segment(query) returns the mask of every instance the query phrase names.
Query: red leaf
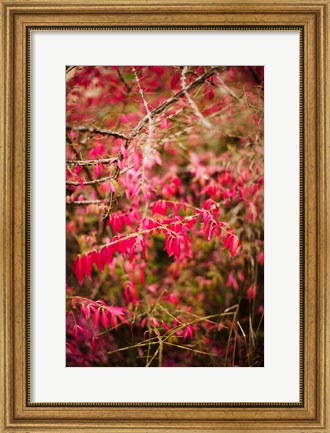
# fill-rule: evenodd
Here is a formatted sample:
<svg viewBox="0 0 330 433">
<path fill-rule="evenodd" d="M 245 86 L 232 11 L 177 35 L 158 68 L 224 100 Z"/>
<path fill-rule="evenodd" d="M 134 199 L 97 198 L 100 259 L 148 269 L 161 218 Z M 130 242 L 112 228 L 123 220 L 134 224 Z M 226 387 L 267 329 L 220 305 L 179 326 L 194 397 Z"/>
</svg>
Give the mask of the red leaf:
<svg viewBox="0 0 330 433">
<path fill-rule="evenodd" d="M 178 237 L 177 237 L 173 239 L 173 249 L 176 259 L 179 259 L 180 257 L 180 241 Z"/>
<path fill-rule="evenodd" d="M 237 275 L 239 280 L 243 282 L 245 279 L 245 278 L 244 274 L 240 271 L 238 271 Z"/>
<path fill-rule="evenodd" d="M 226 285 L 228 287 L 232 286 L 235 289 L 233 290 L 238 290 L 238 284 L 236 280 L 233 275 L 233 271 L 231 271 L 228 275 L 228 277 Z"/>
<path fill-rule="evenodd" d="M 232 235 L 230 244 L 229 246 L 229 250 L 232 257 L 234 257 L 236 254 L 239 248 L 240 244 L 239 238 L 237 236 L 233 235 Z"/>
<path fill-rule="evenodd" d="M 120 153 L 124 156 L 126 155 L 126 151 L 127 151 L 124 145 L 122 144 L 120 149 Z"/>
<path fill-rule="evenodd" d="M 88 320 L 90 316 L 90 305 L 81 304 L 81 310 L 82 312 L 85 316 L 86 320 Z"/>
<path fill-rule="evenodd" d="M 170 330 L 169 326 L 163 321 L 161 322 L 163 327 L 166 331 Z"/>
<path fill-rule="evenodd" d="M 78 326 L 76 325 L 74 325 L 72 330 L 72 334 L 75 339 L 79 338 L 78 337 Z"/>
<path fill-rule="evenodd" d="M 118 320 L 116 316 L 111 316 L 110 319 L 111 326 L 115 328 L 115 326 L 116 328 L 118 324 Z"/>
<path fill-rule="evenodd" d="M 239 249 L 240 245 L 240 241 L 238 237 L 235 235 L 231 233 L 226 236 L 223 246 L 222 250 L 223 249 L 229 248 L 230 253 L 233 258 L 237 253 Z"/>
<path fill-rule="evenodd" d="M 168 123 L 166 119 L 164 119 L 161 121 L 160 128 L 162 129 L 166 129 L 168 125 Z"/>
<path fill-rule="evenodd" d="M 95 263 L 101 271 L 104 271 L 104 264 L 105 266 L 104 258 L 101 253 L 100 251 L 94 251 L 92 256 L 92 260 L 94 264 Z"/>
<path fill-rule="evenodd" d="M 210 89 L 208 94 L 209 100 L 212 100 L 214 98 L 214 94 L 215 94 L 214 90 L 212 86 L 210 86 Z"/>
<path fill-rule="evenodd" d="M 93 335 L 91 342 L 91 346 L 93 350 L 96 350 L 96 339 Z"/>
<path fill-rule="evenodd" d="M 112 262 L 113 258 L 113 256 L 112 251 L 110 245 L 106 246 L 102 249 L 101 254 L 102 261 L 108 265 L 109 267 Z"/>
<path fill-rule="evenodd" d="M 206 233 L 205 231 L 207 241 L 210 241 L 212 239 L 213 233 L 213 225 L 212 223 L 208 225 L 206 229 Z"/>
<path fill-rule="evenodd" d="M 94 173 L 97 178 L 100 174 L 101 172 L 101 166 L 100 168 L 99 164 L 97 164 L 94 169 Z"/>
<path fill-rule="evenodd" d="M 101 320 L 102 324 L 105 329 L 108 329 L 109 320 L 108 315 L 108 311 L 104 309 L 102 309 L 101 318 Z"/>
<path fill-rule="evenodd" d="M 247 290 L 247 297 L 249 300 L 253 300 L 255 298 L 256 294 L 256 286 L 254 282 Z"/>
<path fill-rule="evenodd" d="M 91 311 L 90 310 L 90 305 L 87 305 L 86 309 L 85 310 L 85 316 L 87 320 L 90 318 Z"/>
<path fill-rule="evenodd" d="M 155 327 L 159 327 L 159 323 L 157 319 L 155 318 L 151 318 L 152 321 Z"/>
<path fill-rule="evenodd" d="M 185 328 L 185 329 L 183 333 L 183 337 L 185 340 L 188 335 L 191 340 L 193 336 L 193 331 L 190 325 L 187 325 Z"/>
<path fill-rule="evenodd" d="M 258 263 L 263 266 L 264 264 L 264 252 L 261 252 L 258 256 Z"/>
<path fill-rule="evenodd" d="M 93 319 L 93 323 L 95 328 L 98 326 L 100 319 L 100 308 L 98 308 L 94 313 Z"/>
<path fill-rule="evenodd" d="M 111 314 L 115 316 L 124 316 L 125 314 L 125 309 L 124 307 L 106 306 L 106 308 L 109 312 Z"/>
<path fill-rule="evenodd" d="M 92 254 L 85 254 L 82 258 L 82 264 L 84 271 L 86 277 L 87 275 L 87 278 L 91 279 L 91 275 L 93 263 L 92 258 Z"/>
<path fill-rule="evenodd" d="M 68 349 L 70 350 L 73 355 L 77 355 L 77 352 L 75 348 L 71 343 L 67 342 L 66 344 Z"/>
<path fill-rule="evenodd" d="M 82 284 L 85 275 L 85 271 L 83 263 L 82 258 L 81 256 L 77 256 L 73 264 L 73 271 L 80 285 Z"/>
<path fill-rule="evenodd" d="M 173 76 L 171 82 L 171 88 L 173 91 L 176 87 L 180 79 L 180 77 L 181 75 L 179 71 L 176 71 Z"/>
</svg>

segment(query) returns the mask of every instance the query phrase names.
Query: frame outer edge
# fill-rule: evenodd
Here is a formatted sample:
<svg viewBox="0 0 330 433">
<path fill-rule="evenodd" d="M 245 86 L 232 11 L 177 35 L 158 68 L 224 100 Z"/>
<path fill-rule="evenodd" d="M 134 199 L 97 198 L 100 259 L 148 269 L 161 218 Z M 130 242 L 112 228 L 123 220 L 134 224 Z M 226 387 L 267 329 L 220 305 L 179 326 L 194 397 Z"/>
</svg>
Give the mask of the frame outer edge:
<svg viewBox="0 0 330 433">
<path fill-rule="evenodd" d="M 12 417 L 13 396 L 13 377 L 12 372 L 8 368 L 12 361 L 13 341 L 11 328 L 7 323 L 11 323 L 12 317 L 11 289 L 12 287 L 12 243 L 10 238 L 13 228 L 12 208 L 13 204 L 12 193 L 11 171 L 12 157 L 12 148 L 7 144 L 11 142 L 11 132 L 12 112 L 10 106 L 10 96 L 12 92 L 12 85 L 10 81 L 10 66 L 13 62 L 12 45 L 12 38 L 9 31 L 9 28 L 12 22 L 12 16 L 8 11 L 8 7 L 0 0 L 1 18 L 1 37 L 0 90 L 1 106 L 0 111 L 1 115 L 0 122 L 1 131 L 0 154 L 1 158 L 0 162 L 1 184 L 0 198 L 1 208 L 1 252 L 0 259 L 2 288 L 1 289 L 1 311 L 0 315 L 1 319 L 1 351 L 0 355 L 1 381 L 1 394 L 0 398 L 2 418 L 1 419 L 1 428 L 6 429 Z"/>
<path fill-rule="evenodd" d="M 1 286 L 2 288 L 0 292 L 0 382 L 1 386 L 0 401 L 0 428 L 4 430 L 5 411 L 5 396 L 6 392 L 5 383 L 5 314 L 5 298 L 4 294 L 5 282 L 5 265 L 4 261 L 5 253 L 5 187 L 5 175 L 0 176 L 0 207 L 1 211 L 0 222 L 1 226 L 0 239 L 1 244 L 0 261 Z M 1 24 L 0 39 L 0 173 L 5 173 L 5 86 L 4 84 L 5 78 L 5 15 L 3 3 L 0 3 Z"/>
<path fill-rule="evenodd" d="M 324 64 L 323 62 L 325 96 L 324 101 L 324 137 L 325 141 L 324 146 L 324 175 L 325 179 L 324 204 L 325 237 L 324 258 L 324 282 L 325 288 L 324 311 L 324 325 L 325 335 L 324 339 L 325 351 L 325 368 L 323 381 L 324 383 L 324 422 L 327 430 L 330 431 L 330 341 L 330 306 L 329 302 L 330 296 L 330 261 L 329 257 L 330 247 L 330 162 L 330 81 L 329 77 L 330 73 L 330 2 L 327 2 L 324 12 Z"/>
</svg>

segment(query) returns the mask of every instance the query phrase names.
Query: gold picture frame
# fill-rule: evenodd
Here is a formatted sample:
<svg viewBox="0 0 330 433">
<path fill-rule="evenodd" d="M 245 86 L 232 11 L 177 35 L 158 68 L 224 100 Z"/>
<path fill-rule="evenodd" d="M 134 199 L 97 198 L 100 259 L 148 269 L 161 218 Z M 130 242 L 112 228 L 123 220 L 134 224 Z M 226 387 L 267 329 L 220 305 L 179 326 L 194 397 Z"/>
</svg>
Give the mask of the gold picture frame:
<svg viewBox="0 0 330 433">
<path fill-rule="evenodd" d="M 329 247 L 329 115 L 329 0 L 271 1 L 249 0 L 179 1 L 107 0 L 34 0 L 26 2 L 0 0 L 2 24 L 1 39 L 1 124 L 1 184 L 2 236 L 1 265 L 2 273 L 0 318 L 1 322 L 0 383 L 1 431 L 38 432 L 147 432 L 152 433 L 194 431 L 203 433 L 212 432 L 266 431 L 273 432 L 330 432 L 329 307 L 329 261 L 327 255 Z M 300 29 L 302 37 L 301 116 L 301 139 L 304 143 L 303 165 L 304 181 L 302 218 L 304 222 L 302 252 L 304 266 L 300 273 L 305 285 L 302 292 L 301 353 L 303 364 L 301 370 L 301 402 L 296 404 L 237 403 L 233 404 L 159 404 L 155 403 L 137 404 L 78 404 L 70 403 L 42 404 L 30 402 L 29 334 L 29 291 L 30 267 L 28 250 L 30 246 L 28 177 L 29 159 L 29 64 L 29 32 L 34 28 L 55 30 L 98 28 L 150 28 L 156 27 L 179 28 L 219 27 L 257 29 L 265 28 Z"/>
</svg>

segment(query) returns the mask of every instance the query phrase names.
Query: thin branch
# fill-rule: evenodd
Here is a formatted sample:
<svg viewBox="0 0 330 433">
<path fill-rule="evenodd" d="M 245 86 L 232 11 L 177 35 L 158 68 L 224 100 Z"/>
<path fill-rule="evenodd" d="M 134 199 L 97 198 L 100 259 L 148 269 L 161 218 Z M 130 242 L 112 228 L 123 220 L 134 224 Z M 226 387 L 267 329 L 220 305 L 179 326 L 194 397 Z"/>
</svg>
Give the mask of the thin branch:
<svg viewBox="0 0 330 433">
<path fill-rule="evenodd" d="M 208 352 L 202 351 L 195 349 L 192 348 L 188 346 L 184 346 L 177 344 L 168 342 L 164 342 L 164 344 L 180 348 L 186 350 L 191 351 L 198 354 L 206 355 L 216 357 L 219 355 L 215 354 Z"/>
<path fill-rule="evenodd" d="M 118 160 L 118 158 L 103 158 L 105 159 L 86 160 L 66 160 L 66 164 L 68 165 L 81 166 L 94 166 L 100 163 L 105 164 L 112 163 L 110 164 L 117 162 Z"/>
<path fill-rule="evenodd" d="M 242 103 L 241 96 L 240 97 L 236 96 L 234 92 L 227 86 L 221 77 L 219 73 L 217 73 L 218 80 L 220 81 L 222 88 L 224 91 L 224 93 L 228 94 L 239 103 Z M 220 85 L 219 87 L 221 88 Z"/>
<path fill-rule="evenodd" d="M 73 205 L 77 206 L 84 205 L 93 205 L 108 204 L 110 201 L 106 199 L 101 199 L 97 200 L 84 200 L 78 201 L 80 200 L 70 201 L 65 204 L 67 205 Z"/>
<path fill-rule="evenodd" d="M 116 179 L 115 175 L 111 174 L 113 175 L 97 179 L 90 181 L 76 182 L 78 181 L 66 181 L 66 184 L 69 185 L 77 186 L 86 185 L 93 185 L 105 182 L 106 181 L 113 179 L 116 180 Z M 134 164 L 124 169 L 126 170 L 121 171 L 119 174 L 123 175 L 124 174 L 132 168 L 134 167 Z M 104 200 L 100 200 L 101 202 Z"/>
<path fill-rule="evenodd" d="M 182 89 L 173 96 L 165 101 L 157 107 L 151 111 L 138 123 L 129 136 L 127 136 L 119 132 L 105 129 L 101 129 L 91 125 L 88 126 L 84 125 L 80 126 L 76 125 L 67 124 L 66 128 L 80 131 L 99 133 L 105 135 L 110 135 L 125 140 L 124 147 L 128 148 L 128 142 L 138 135 L 145 125 L 149 122 L 156 116 L 163 112 L 168 107 L 186 95 L 186 92 L 189 92 L 203 83 L 208 80 L 208 78 L 218 71 L 222 72 L 230 68 L 228 67 L 213 67 L 189 85 Z M 67 161 L 68 164 L 77 165 L 95 165 L 100 162 L 109 162 L 107 158 L 103 160 L 89 160 L 76 162 L 72 161 Z"/>
<path fill-rule="evenodd" d="M 183 88 L 186 97 L 190 105 L 193 110 L 195 115 L 199 118 L 201 122 L 206 128 L 211 129 L 212 127 L 211 123 L 203 117 L 203 116 L 197 106 L 197 105 L 192 99 L 189 94 L 187 90 L 186 81 L 187 66 L 184 66 L 183 70 L 182 68 L 181 80 L 182 90 Z"/>
<path fill-rule="evenodd" d="M 150 142 L 152 139 L 153 134 L 154 130 L 154 124 L 152 119 L 153 117 L 149 109 L 148 103 L 147 102 L 144 96 L 144 92 L 143 92 L 139 78 L 136 71 L 134 67 L 132 69 L 135 76 L 135 79 L 137 83 L 140 95 L 144 105 L 147 114 L 146 115 L 147 120 L 149 123 L 148 143 L 150 146 Z M 148 148 L 145 152 L 145 154 L 148 150 Z"/>
<path fill-rule="evenodd" d="M 187 74 L 190 75 L 195 76 L 193 77 L 198 77 L 200 76 L 196 73 L 192 71 L 187 71 Z M 213 87 L 217 87 L 217 85 L 208 79 L 206 81 L 209 85 Z"/>
<path fill-rule="evenodd" d="M 211 315 L 196 319 L 190 322 L 181 325 L 176 328 L 173 328 L 166 332 L 162 337 L 162 344 L 170 344 L 170 342 L 167 342 L 176 332 L 183 329 L 187 326 L 219 316 L 219 314 L 214 314 L 216 315 Z M 156 345 L 154 344 L 159 344 L 158 336 L 154 337 L 134 345 L 128 346 L 122 348 L 116 349 L 106 353 L 109 355 L 115 353 L 145 346 Z M 160 344 L 150 360 L 147 362 L 146 367 L 149 367 L 160 351 Z M 182 346 L 180 347 L 189 350 L 196 351 L 196 350 L 189 347 Z M 206 355 L 213 356 L 209 353 L 205 352 L 203 354 L 208 354 Z M 199 351 L 202 355 L 202 352 L 203 351 Z M 218 355 L 213 355 L 214 357 Z"/>
<path fill-rule="evenodd" d="M 122 82 L 126 88 L 128 95 L 132 89 L 133 88 L 129 86 L 123 77 L 119 69 L 116 70 L 119 77 Z"/>
<path fill-rule="evenodd" d="M 133 237 L 138 237 L 145 234 L 154 232 L 158 230 L 164 229 L 168 231 L 177 234 L 168 228 L 178 223 L 178 221 L 175 221 L 167 223 L 163 224 L 161 223 L 156 227 L 140 230 L 142 231 L 132 232 L 122 237 L 116 237 L 112 240 L 106 244 L 98 246 L 99 247 L 94 248 L 91 250 L 86 252 L 86 254 L 90 253 L 93 251 L 102 250 L 104 246 L 105 247 L 111 244 L 112 245 L 122 242 L 124 240 L 129 239 Z M 183 218 L 180 222 L 182 223 L 184 221 L 188 221 L 200 215 L 198 214 L 194 215 Z"/>
<path fill-rule="evenodd" d="M 118 160 L 118 158 L 104 158 L 106 159 L 84 160 L 66 160 L 66 164 L 68 165 L 89 166 L 93 166 L 98 164 L 99 163 L 107 164 L 108 163 L 116 163 Z M 189 132 L 193 129 L 193 126 L 189 126 L 184 129 L 184 130 L 176 132 L 177 133 L 172 134 L 161 140 L 161 143 L 167 142 L 170 139 L 174 139 L 185 134 Z M 212 118 L 219 115 L 220 114 L 226 110 L 227 110 L 230 105 L 230 103 L 226 104 L 221 110 L 208 116 L 208 118 Z M 172 116 L 167 117 L 171 119 Z"/>
<path fill-rule="evenodd" d="M 149 125 L 148 137 L 146 142 L 143 148 L 143 157 L 141 167 L 141 175 L 140 186 L 142 191 L 145 183 L 145 166 L 146 160 L 149 156 L 152 150 L 152 144 L 154 132 L 155 126 L 154 128 L 154 123 L 149 108 L 148 103 L 145 98 L 143 89 L 142 88 L 141 83 L 135 68 L 133 66 L 132 68 L 139 91 L 142 100 L 147 114 Z"/>
<path fill-rule="evenodd" d="M 218 70 L 224 71 L 230 68 L 228 67 L 220 67 L 216 66 L 218 67 L 213 67 L 189 85 L 182 89 L 173 96 L 165 101 L 157 107 L 150 112 L 150 117 L 152 118 L 161 113 L 169 106 L 173 104 L 187 94 L 185 92 L 189 92 L 203 83 Z M 149 120 L 149 115 L 146 115 L 133 130 L 129 136 L 129 140 L 135 137 L 139 133 Z"/>
<path fill-rule="evenodd" d="M 113 175 L 97 179 L 90 181 L 85 181 L 80 183 L 76 181 L 66 181 L 66 185 L 80 186 L 81 185 L 93 185 L 105 182 L 106 181 L 113 179 Z"/>
<path fill-rule="evenodd" d="M 80 155 L 72 144 L 71 139 L 72 138 L 68 137 L 69 145 L 77 159 Z M 88 181 L 92 181 L 92 177 L 89 170 L 87 166 L 84 166 L 83 169 L 85 172 L 87 176 Z M 98 199 L 101 199 L 101 195 L 100 192 L 99 192 L 96 184 L 94 184 L 93 187 L 94 190 Z"/>
<path fill-rule="evenodd" d="M 67 124 L 65 129 L 85 132 L 98 133 L 104 135 L 113 136 L 113 137 L 122 139 L 126 141 L 129 140 L 127 136 L 119 132 L 111 130 L 98 128 L 98 127 L 90 125 L 83 125 L 79 126 L 77 125 Z"/>
<path fill-rule="evenodd" d="M 182 224 L 195 218 L 200 217 L 200 213 L 196 213 L 185 217 L 181 220 L 177 221 L 177 220 L 165 223 L 161 222 L 156 226 L 151 228 L 141 230 L 134 232 L 129 233 L 124 236 L 120 237 L 114 237 L 111 241 L 106 244 L 98 246 L 89 251 L 85 252 L 85 254 L 89 254 L 93 251 L 101 250 L 105 247 L 109 245 L 113 245 L 134 237 L 138 237 L 145 234 L 155 232 L 159 230 L 166 230 L 167 232 L 179 237 L 182 237 L 176 233 L 169 228 L 170 227 L 179 223 Z M 221 231 L 226 234 L 231 233 L 226 228 L 222 226 Z M 158 222 L 150 218 L 149 218 L 152 222 Z"/>
</svg>

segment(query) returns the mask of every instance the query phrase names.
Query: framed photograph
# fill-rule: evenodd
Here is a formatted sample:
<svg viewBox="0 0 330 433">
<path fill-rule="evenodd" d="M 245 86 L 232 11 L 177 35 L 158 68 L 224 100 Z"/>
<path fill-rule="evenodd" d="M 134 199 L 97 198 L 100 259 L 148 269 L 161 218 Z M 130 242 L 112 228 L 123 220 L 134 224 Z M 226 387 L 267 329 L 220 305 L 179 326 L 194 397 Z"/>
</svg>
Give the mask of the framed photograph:
<svg viewBox="0 0 330 433">
<path fill-rule="evenodd" d="M 329 278 L 328 247 L 329 88 L 327 80 L 329 69 L 329 1 L 261 2 L 158 2 L 68 1 L 45 0 L 23 4 L 12 1 L 2 2 L 1 136 L 2 208 L 1 375 L 1 431 L 40 431 L 183 432 L 287 431 L 329 432 Z"/>
</svg>

